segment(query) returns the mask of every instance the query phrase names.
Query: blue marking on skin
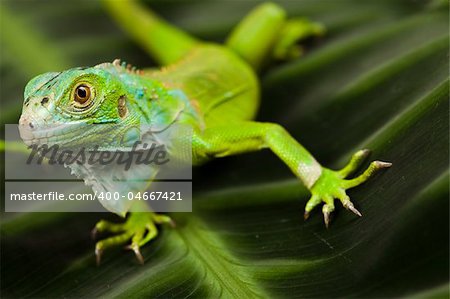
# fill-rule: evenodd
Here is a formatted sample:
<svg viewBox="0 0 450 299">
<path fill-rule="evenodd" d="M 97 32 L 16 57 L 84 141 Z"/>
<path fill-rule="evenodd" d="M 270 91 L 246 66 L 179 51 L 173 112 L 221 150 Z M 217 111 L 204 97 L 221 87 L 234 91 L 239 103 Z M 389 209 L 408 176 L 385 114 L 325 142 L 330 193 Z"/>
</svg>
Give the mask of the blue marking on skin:
<svg viewBox="0 0 450 299">
<path fill-rule="evenodd" d="M 136 97 L 140 99 L 141 99 L 143 98 L 145 94 L 143 89 L 138 89 L 136 93 Z"/>
</svg>

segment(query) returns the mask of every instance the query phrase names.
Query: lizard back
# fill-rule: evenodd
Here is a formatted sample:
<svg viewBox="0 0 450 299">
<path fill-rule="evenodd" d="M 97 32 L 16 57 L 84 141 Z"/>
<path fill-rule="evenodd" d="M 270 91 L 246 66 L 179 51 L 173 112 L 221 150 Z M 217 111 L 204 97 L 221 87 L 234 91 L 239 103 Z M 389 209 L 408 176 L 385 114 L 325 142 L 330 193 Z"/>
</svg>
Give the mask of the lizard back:
<svg viewBox="0 0 450 299">
<path fill-rule="evenodd" d="M 225 124 L 234 121 L 250 120 L 254 118 L 258 107 L 259 95 L 259 84 L 255 73 L 249 65 L 229 49 L 218 45 L 204 44 L 193 49 L 186 57 L 175 63 L 149 73 L 151 77 L 163 83 L 166 87 L 179 89 L 184 92 L 193 106 L 203 118 L 206 126 Z"/>
</svg>

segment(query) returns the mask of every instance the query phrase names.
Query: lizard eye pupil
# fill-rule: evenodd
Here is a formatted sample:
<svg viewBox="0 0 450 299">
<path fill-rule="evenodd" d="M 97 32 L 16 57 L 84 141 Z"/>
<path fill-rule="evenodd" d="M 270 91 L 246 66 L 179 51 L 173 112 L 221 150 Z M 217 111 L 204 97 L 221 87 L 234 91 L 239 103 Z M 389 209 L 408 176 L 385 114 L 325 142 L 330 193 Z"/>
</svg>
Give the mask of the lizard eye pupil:
<svg viewBox="0 0 450 299">
<path fill-rule="evenodd" d="M 75 95 L 74 100 L 79 103 L 82 104 L 83 104 L 86 102 L 90 99 L 91 92 L 89 87 L 85 85 L 80 85 L 76 88 L 75 93 Z"/>
<path fill-rule="evenodd" d="M 77 91 L 77 93 L 78 97 L 83 98 L 85 98 L 87 94 L 86 90 L 82 87 L 80 87 Z"/>
</svg>

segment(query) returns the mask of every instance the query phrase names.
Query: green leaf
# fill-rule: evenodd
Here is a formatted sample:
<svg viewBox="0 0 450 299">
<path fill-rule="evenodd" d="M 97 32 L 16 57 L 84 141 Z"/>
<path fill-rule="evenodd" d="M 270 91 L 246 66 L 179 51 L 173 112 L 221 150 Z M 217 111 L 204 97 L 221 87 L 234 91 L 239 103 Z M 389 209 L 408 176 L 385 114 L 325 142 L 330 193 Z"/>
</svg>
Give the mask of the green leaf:
<svg viewBox="0 0 450 299">
<path fill-rule="evenodd" d="M 449 200 L 449 122 L 449 62 L 448 1 L 280 1 L 292 16 L 304 16 L 324 23 L 328 29 L 328 35 L 299 60 L 273 66 L 262 75 L 263 98 L 258 119 L 282 124 L 325 165 L 340 168 L 355 150 L 367 147 L 373 150 L 373 158 L 393 162 L 393 167 L 348 193 L 364 216 L 360 219 L 338 206 L 331 228 L 325 229 L 319 211 L 312 214 L 308 222 L 303 221 L 302 212 L 309 195 L 284 165 L 268 151 L 213 161 L 194 172 L 194 212 L 171 214 L 178 224 L 176 229 L 162 228 L 158 239 L 143 248 L 146 264 L 139 267 L 132 253 L 119 249 L 106 251 L 101 267 L 95 267 L 93 245 L 88 232 L 100 218 L 118 219 L 108 214 L 45 213 L 23 214 L 2 213 L 1 232 L 1 291 L 4 298 L 29 297 L 146 297 L 219 297 L 242 298 L 265 297 L 378 297 L 444 298 L 449 296 Z M 31 77 L 41 72 L 81 65 L 92 65 L 119 57 L 139 66 L 149 66 L 153 62 L 114 26 L 97 1 L 1 1 L 1 88 L 3 122 L 15 123 L 20 113 L 23 87 Z M 220 41 L 248 10 L 256 5 L 256 1 L 212 1 L 178 2 L 150 1 L 156 11 L 181 27 L 201 37 Z"/>
</svg>

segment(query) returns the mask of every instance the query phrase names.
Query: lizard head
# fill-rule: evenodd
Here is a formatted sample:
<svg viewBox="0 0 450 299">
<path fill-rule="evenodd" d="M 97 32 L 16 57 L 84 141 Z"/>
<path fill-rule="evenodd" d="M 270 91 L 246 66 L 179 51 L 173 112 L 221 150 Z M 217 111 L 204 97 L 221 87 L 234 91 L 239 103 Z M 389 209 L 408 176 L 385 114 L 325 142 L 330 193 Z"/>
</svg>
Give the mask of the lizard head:
<svg viewBox="0 0 450 299">
<path fill-rule="evenodd" d="M 32 79 L 25 88 L 22 114 L 19 121 L 19 128 L 21 136 L 27 145 L 36 144 L 63 144 L 70 141 L 72 145 L 76 145 L 77 141 L 81 144 L 87 140 L 94 140 L 96 136 L 102 134 L 105 140 L 105 133 L 100 130 L 98 124 L 113 124 L 120 129 L 115 131 L 119 135 L 121 127 L 130 127 L 130 123 L 134 121 L 133 116 L 128 113 L 127 100 L 131 96 L 121 77 L 127 69 L 115 63 L 106 63 L 88 68 L 75 68 L 60 72 L 51 72 L 40 75 Z"/>
</svg>

